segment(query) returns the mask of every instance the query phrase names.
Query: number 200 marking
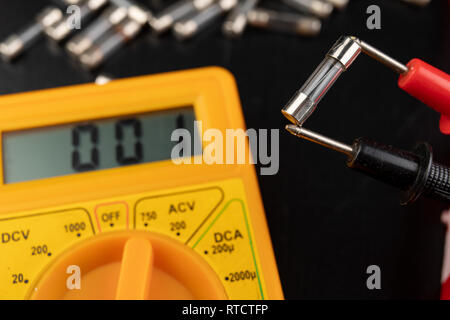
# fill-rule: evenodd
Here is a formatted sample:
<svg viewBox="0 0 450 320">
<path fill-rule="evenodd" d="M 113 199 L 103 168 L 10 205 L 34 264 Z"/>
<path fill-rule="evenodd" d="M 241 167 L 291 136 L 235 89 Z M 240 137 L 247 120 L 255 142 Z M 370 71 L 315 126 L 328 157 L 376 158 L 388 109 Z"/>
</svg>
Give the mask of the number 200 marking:
<svg viewBox="0 0 450 320">
<path fill-rule="evenodd" d="M 37 255 L 46 254 L 48 253 L 48 249 L 47 245 L 44 244 L 44 245 L 33 246 L 31 247 L 32 253 L 31 255 Z"/>
</svg>

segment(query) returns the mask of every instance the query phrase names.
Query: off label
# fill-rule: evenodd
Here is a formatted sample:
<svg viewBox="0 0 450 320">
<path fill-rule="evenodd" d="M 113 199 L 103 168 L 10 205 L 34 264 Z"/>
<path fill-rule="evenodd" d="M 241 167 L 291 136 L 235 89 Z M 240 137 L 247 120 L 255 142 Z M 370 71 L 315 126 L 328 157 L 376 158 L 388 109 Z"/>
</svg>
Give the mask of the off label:
<svg viewBox="0 0 450 320">
<path fill-rule="evenodd" d="M 234 299 L 259 299 L 264 298 L 262 284 L 259 272 L 256 254 L 252 241 L 250 228 L 243 201 L 236 199 L 227 203 L 222 210 L 217 215 L 193 246 L 194 250 L 204 257 L 219 275 L 227 291 L 228 295 Z"/>
<path fill-rule="evenodd" d="M 140 200 L 136 203 L 134 220 L 136 229 L 141 230 L 156 231 L 172 237 L 184 243 L 188 242 L 196 233 L 199 229 L 214 212 L 223 200 L 224 196 L 222 189 L 214 187 L 184 192 L 146 198 Z"/>
<path fill-rule="evenodd" d="M 130 228 L 129 227 L 129 211 L 127 202 L 120 201 L 114 202 L 97 205 L 94 209 L 95 218 L 99 232 L 108 232 L 126 229 Z"/>
<path fill-rule="evenodd" d="M 1 240 L 0 245 L 0 256 L 3 257 L 0 264 L 0 299 L 20 299 L 25 296 L 38 273 L 44 269 L 53 258 L 63 252 L 70 243 L 94 236 L 94 231 L 88 211 L 82 209 L 73 209 L 47 213 L 27 215 L 13 218 L 0 219 Z"/>
</svg>

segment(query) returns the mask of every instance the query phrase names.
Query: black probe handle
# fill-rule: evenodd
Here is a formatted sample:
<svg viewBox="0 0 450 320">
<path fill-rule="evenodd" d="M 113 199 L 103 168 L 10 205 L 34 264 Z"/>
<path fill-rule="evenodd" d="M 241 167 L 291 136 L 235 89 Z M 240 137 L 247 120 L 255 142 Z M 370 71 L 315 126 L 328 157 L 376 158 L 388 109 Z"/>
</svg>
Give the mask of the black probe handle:
<svg viewBox="0 0 450 320">
<path fill-rule="evenodd" d="M 450 201 L 450 168 L 436 163 L 432 163 L 429 173 L 426 180 L 424 189 L 423 194 L 427 196 L 439 199 Z"/>
<path fill-rule="evenodd" d="M 422 195 L 450 202 L 450 168 L 432 162 L 432 152 L 431 147 L 427 144 L 420 144 L 414 152 L 405 151 L 400 149 L 364 138 L 355 139 L 353 146 L 354 152 L 347 163 L 349 167 L 405 191 L 405 198 L 402 203 L 407 203 L 412 202 Z"/>
</svg>

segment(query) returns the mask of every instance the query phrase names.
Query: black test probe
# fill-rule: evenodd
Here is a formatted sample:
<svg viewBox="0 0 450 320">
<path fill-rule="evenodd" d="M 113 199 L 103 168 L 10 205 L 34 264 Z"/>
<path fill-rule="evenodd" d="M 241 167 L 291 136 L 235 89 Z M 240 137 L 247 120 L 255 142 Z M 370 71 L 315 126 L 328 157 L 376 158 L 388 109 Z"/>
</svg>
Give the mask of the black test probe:
<svg viewBox="0 0 450 320">
<path fill-rule="evenodd" d="M 348 156 L 347 166 L 381 181 L 405 191 L 402 204 L 410 203 L 416 200 L 421 195 L 450 202 L 450 168 L 433 162 L 431 147 L 426 143 L 419 144 L 415 150 L 410 152 L 364 138 L 357 138 L 351 146 L 329 138 L 317 133 L 296 125 L 290 124 L 285 128 L 294 135 L 316 143 L 344 154 Z"/>
</svg>

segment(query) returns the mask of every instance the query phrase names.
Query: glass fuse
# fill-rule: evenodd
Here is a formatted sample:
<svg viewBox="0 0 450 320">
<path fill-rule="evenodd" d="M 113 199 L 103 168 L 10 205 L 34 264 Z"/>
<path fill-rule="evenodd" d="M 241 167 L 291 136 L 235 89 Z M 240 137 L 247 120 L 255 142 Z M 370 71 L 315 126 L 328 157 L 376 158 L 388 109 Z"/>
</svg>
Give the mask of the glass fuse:
<svg viewBox="0 0 450 320">
<path fill-rule="evenodd" d="M 37 16 L 34 22 L 20 31 L 8 37 L 4 42 L 0 43 L 0 55 L 7 61 L 12 60 L 34 44 L 41 35 L 44 29 L 62 19 L 63 17 L 62 11 L 55 7 L 47 7 Z"/>
<path fill-rule="evenodd" d="M 219 17 L 224 13 L 230 10 L 237 4 L 238 0 L 220 0 L 220 1 L 211 5 L 205 9 L 183 20 L 176 23 L 173 30 L 175 35 L 177 39 L 182 40 L 190 38 L 199 32 L 203 30 L 209 26 L 215 19 Z"/>
<path fill-rule="evenodd" d="M 294 33 L 306 36 L 315 36 L 321 31 L 321 22 L 318 18 L 306 16 L 298 14 L 287 13 L 263 9 L 254 9 L 248 15 L 248 20 L 250 25 L 263 28 L 285 32 Z"/>
<path fill-rule="evenodd" d="M 227 17 L 225 22 L 223 26 L 223 33 L 230 37 L 235 37 L 240 36 L 243 32 L 247 24 L 248 20 L 247 16 L 250 11 L 255 8 L 259 0 L 242 0 L 230 13 Z"/>
<path fill-rule="evenodd" d="M 361 52 L 361 47 L 350 37 L 341 37 L 327 54 L 325 58 L 296 94 L 292 98 L 282 110 L 283 115 L 293 123 L 300 126 L 307 120 L 314 111 L 322 98 L 337 79 L 351 64 Z"/>
<path fill-rule="evenodd" d="M 141 24 L 148 23 L 151 19 L 153 15 L 152 14 L 148 8 L 145 8 L 139 4 L 131 0 L 109 0 L 110 2 L 118 7 L 126 8 L 128 11 L 128 16 L 131 20 L 132 19 Z"/>
<path fill-rule="evenodd" d="M 80 56 L 80 61 L 85 68 L 94 69 L 100 65 L 109 57 L 138 35 L 144 25 L 132 19 L 127 18 L 117 26 L 116 29 L 109 33 L 89 49 Z"/>
<path fill-rule="evenodd" d="M 302 12 L 309 13 L 317 16 L 321 18 L 325 18 L 329 16 L 333 10 L 333 5 L 328 2 L 324 2 L 320 0 L 282 0 L 285 4 L 293 8 Z"/>
<path fill-rule="evenodd" d="M 156 34 L 160 34 L 166 31 L 171 28 L 173 24 L 184 18 L 204 9 L 212 4 L 215 0 L 182 0 L 173 4 L 165 9 L 160 13 L 151 19 L 149 23 L 152 29 Z"/>
<path fill-rule="evenodd" d="M 66 16 L 66 18 L 46 28 L 45 29 L 46 34 L 52 39 L 56 41 L 61 41 L 65 39 L 74 30 L 74 26 L 71 25 L 71 16 Z M 79 6 L 80 10 L 80 19 L 82 23 L 105 5 L 107 4 L 108 0 L 88 0 L 84 2 Z"/>
<path fill-rule="evenodd" d="M 73 55 L 78 56 L 93 46 L 93 44 L 116 25 L 123 21 L 127 16 L 128 10 L 123 7 L 118 7 L 113 5 L 112 7 L 108 9 L 95 21 L 90 25 L 82 32 L 71 39 L 66 45 L 66 49 Z"/>
</svg>

